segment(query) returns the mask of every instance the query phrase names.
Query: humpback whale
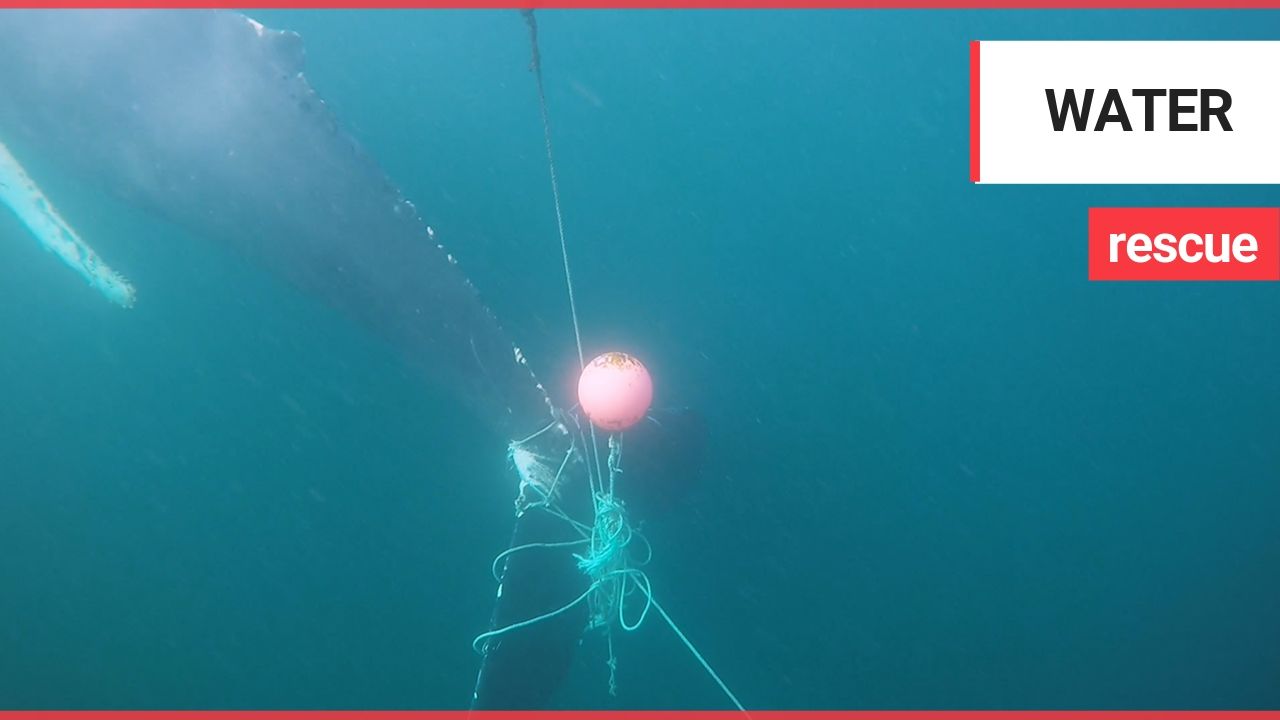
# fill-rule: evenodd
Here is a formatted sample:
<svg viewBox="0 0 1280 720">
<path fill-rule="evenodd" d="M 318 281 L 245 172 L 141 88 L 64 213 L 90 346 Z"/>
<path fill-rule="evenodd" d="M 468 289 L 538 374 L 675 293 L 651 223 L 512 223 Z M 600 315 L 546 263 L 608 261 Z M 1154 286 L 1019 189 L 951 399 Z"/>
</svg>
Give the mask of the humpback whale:
<svg viewBox="0 0 1280 720">
<path fill-rule="evenodd" d="M 303 74 L 303 43 L 295 33 L 270 29 L 242 14 L 226 11 L 8 11 L 0 16 L 0 145 L 12 183 L 29 186 L 26 195 L 0 194 L 33 230 L 57 236 L 64 262 L 101 270 L 98 258 L 53 211 L 17 161 L 34 155 L 90 188 L 107 192 L 235 252 L 337 310 L 399 350 L 509 443 L 519 497 L 561 493 L 566 511 L 590 515 L 590 496 L 563 494 L 563 488 L 585 482 L 586 461 L 574 451 L 576 424 L 554 405 L 520 353 L 416 209 L 343 127 Z M 565 676 L 588 619 L 581 606 L 522 630 L 486 642 L 471 705 L 475 709 L 534 709 L 548 706 Z M 501 562 L 491 629 L 550 613 L 584 591 L 588 582 L 569 554 L 512 553 Z M 662 477 L 670 486 L 697 464 L 694 449 L 703 431 L 695 416 L 678 410 L 627 435 L 636 452 L 633 478 Z M 510 547 L 573 540 L 564 523 L 544 513 L 518 511 Z M 133 301 L 132 288 L 105 270 L 90 282 L 125 306 Z"/>
<path fill-rule="evenodd" d="M 93 189 L 106 191 L 245 257 L 344 314 L 393 346 L 507 441 L 528 436 L 555 420 L 548 396 L 473 287 L 413 206 L 351 137 L 304 77 L 302 42 L 297 34 L 269 29 L 241 14 L 215 11 L 0 11 L 0 130 L 0 139 L 17 157 L 38 156 Z M 541 707 L 564 672 L 581 627 L 538 628 L 487 648 L 476 706 Z M 494 621 L 544 611 L 582 583 L 571 563 L 547 566 L 547 558 L 528 555 L 511 558 Z M 543 434 L 539 454 L 563 454 L 571 444 L 563 432 Z M 517 521 L 517 539 L 542 538 L 557 530 Z"/>
</svg>

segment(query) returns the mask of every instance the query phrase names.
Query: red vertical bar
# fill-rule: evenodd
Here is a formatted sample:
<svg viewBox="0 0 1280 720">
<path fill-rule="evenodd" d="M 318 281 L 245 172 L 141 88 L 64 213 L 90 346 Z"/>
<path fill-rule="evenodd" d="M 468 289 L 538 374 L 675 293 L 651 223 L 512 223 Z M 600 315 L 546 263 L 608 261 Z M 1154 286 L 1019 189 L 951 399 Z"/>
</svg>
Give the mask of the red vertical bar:
<svg viewBox="0 0 1280 720">
<path fill-rule="evenodd" d="M 970 180 L 974 183 L 980 182 L 980 41 L 972 41 L 970 47 Z"/>
</svg>

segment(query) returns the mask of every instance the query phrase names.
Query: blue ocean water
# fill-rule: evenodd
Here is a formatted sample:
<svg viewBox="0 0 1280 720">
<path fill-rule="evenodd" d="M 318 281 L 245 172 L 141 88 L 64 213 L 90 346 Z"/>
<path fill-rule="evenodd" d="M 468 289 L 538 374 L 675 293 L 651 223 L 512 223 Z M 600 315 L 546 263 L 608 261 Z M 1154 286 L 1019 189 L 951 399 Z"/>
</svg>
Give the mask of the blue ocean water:
<svg viewBox="0 0 1280 720">
<path fill-rule="evenodd" d="M 709 464 L 697 488 L 645 528 L 656 555 L 649 574 L 664 605 L 744 702 L 755 708 L 1260 708 L 1280 706 L 1280 288 L 1275 284 L 1090 284 L 1086 278 L 1086 208 L 1095 205 L 1276 205 L 1274 187 L 999 187 L 968 184 L 967 43 L 973 39 L 1278 39 L 1280 14 L 1261 12 L 548 12 L 539 14 L 543 60 L 587 353 L 621 346 L 642 355 L 657 377 L 659 402 L 697 406 L 712 423 Z M 11 216 L 0 212 L 0 488 L 0 706 L 22 708 L 460 708 L 468 703 L 478 664 L 470 639 L 487 626 L 493 594 L 488 562 L 509 540 L 513 489 L 502 442 L 368 333 L 252 265 L 114 199 L 84 193 L 72 177 L 47 177 L 45 190 L 140 291 L 136 309 L 114 309 L 33 244 Z M 271 12 L 250 13 L 268 25 L 303 33 L 309 80 L 433 225 L 559 400 L 566 400 L 576 367 L 525 28 L 516 12 Z M 717 708 L 725 700 L 677 640 L 654 620 L 619 643 L 618 698 L 607 697 L 604 648 L 588 639 L 560 701 L 564 707 Z"/>
</svg>

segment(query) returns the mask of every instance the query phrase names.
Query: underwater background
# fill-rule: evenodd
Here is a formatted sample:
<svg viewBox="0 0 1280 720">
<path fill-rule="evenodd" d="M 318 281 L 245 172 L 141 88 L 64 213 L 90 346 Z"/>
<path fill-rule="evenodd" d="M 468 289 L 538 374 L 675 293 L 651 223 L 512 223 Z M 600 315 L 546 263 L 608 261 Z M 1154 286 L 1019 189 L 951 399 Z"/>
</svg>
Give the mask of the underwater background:
<svg viewBox="0 0 1280 720">
<path fill-rule="evenodd" d="M 1277 708 L 1280 697 L 1280 283 L 1088 283 L 1085 210 L 1098 205 L 1276 206 L 1275 187 L 1001 187 L 968 183 L 968 41 L 975 39 L 1280 39 L 1280 14 L 1268 12 L 542 12 L 539 33 L 586 352 L 620 348 L 640 354 L 656 377 L 659 404 L 693 405 L 711 421 L 709 460 L 699 484 L 645 528 L 656 557 L 648 571 L 659 599 L 749 708 Z M 116 309 L 40 249 L 7 211 L 0 217 L 0 706 L 12 708 L 465 708 L 479 663 L 470 639 L 487 628 L 494 591 L 488 563 L 509 541 L 515 483 L 499 439 L 391 350 L 322 305 L 229 253 L 110 198 L 85 193 L 72 176 L 39 178 L 66 217 L 140 290 L 135 310 Z M 576 367 L 525 26 L 516 12 L 250 12 L 267 25 L 303 33 L 310 82 L 431 223 L 559 401 L 568 404 Z M 560 702 L 563 707 L 720 708 L 725 698 L 657 617 L 619 640 L 618 698 L 608 698 L 601 638 L 588 636 Z"/>
</svg>

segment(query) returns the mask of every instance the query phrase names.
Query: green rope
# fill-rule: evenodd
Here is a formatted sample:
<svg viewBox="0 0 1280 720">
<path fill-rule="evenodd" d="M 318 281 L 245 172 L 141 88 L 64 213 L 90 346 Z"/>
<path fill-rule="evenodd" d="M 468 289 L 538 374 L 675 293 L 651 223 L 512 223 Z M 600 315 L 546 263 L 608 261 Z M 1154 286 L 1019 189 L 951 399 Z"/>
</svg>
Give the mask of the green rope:
<svg viewBox="0 0 1280 720">
<path fill-rule="evenodd" d="M 645 591 L 651 604 L 658 612 L 667 624 L 735 706 L 740 711 L 749 716 L 746 709 L 692 643 L 679 628 L 663 608 L 652 596 L 646 587 Z"/>
<path fill-rule="evenodd" d="M 651 585 L 646 573 L 636 571 L 635 576 L 630 578 L 636 588 L 643 592 L 646 598 L 646 602 L 640 615 L 634 624 L 628 624 L 624 614 L 625 603 L 623 602 L 626 578 L 624 578 L 619 590 L 618 613 L 619 625 L 626 631 L 631 632 L 639 629 L 646 618 L 650 609 L 653 605 Z"/>
<path fill-rule="evenodd" d="M 574 554 L 580 570 L 593 580 L 586 591 L 565 606 L 542 615 L 479 635 L 472 643 L 478 653 L 487 640 L 559 616 L 585 601 L 591 609 L 588 629 L 604 627 L 608 641 L 611 694 L 615 694 L 616 658 L 613 651 L 612 622 L 615 613 L 618 626 L 629 633 L 640 628 L 652 608 L 657 608 L 663 617 L 739 710 L 744 708 L 653 598 L 650 581 L 644 572 L 631 565 L 627 550 L 633 539 L 639 537 L 646 547 L 645 565 L 652 556 L 652 549 L 647 540 L 629 525 L 623 504 L 615 498 L 616 479 L 621 472 L 621 438 L 615 434 L 609 437 L 608 484 L 606 489 L 595 426 L 588 421 L 588 432 L 584 433 L 580 423 L 577 428 L 593 502 L 594 518 L 590 527 L 573 519 L 555 505 L 555 492 L 569 459 L 567 455 L 547 492 L 537 488 L 545 499 L 523 508 L 540 507 L 567 521 L 583 538 L 579 540 L 556 543 L 533 543 L 507 549 L 495 558 L 492 568 L 496 577 L 498 564 L 516 553 L 538 548 L 555 548 L 588 544 L 587 554 Z M 580 371 L 585 369 L 585 358 L 570 266 L 547 100 L 543 81 L 537 22 L 532 10 L 522 10 L 529 32 L 531 51 L 530 69 L 535 79 L 562 261 Z M 625 600 L 637 590 L 644 594 L 646 603 L 637 620 L 630 624 L 625 617 Z M 517 447 L 548 431 L 554 422 L 512 446 Z"/>
<path fill-rule="evenodd" d="M 625 632 L 637 632 L 653 609 L 657 612 L 738 710 L 747 713 L 744 707 L 706 660 L 653 596 L 651 581 L 641 568 L 652 559 L 652 547 L 644 536 L 633 528 L 627 520 L 625 506 L 613 495 L 617 477 L 622 471 L 621 464 L 622 442 L 617 436 L 610 436 L 607 466 L 609 473 L 607 488 L 603 478 L 595 478 L 591 462 L 586 463 L 593 503 L 593 522 L 589 525 L 573 519 L 556 504 L 553 492 L 535 505 L 568 523 L 582 538 L 575 540 L 550 543 L 531 543 L 509 548 L 495 557 L 491 569 L 500 583 L 499 563 L 513 555 L 535 549 L 552 549 L 588 545 L 585 554 L 573 553 L 581 572 L 592 580 L 590 586 L 574 600 L 556 610 L 479 635 L 473 642 L 473 649 L 483 654 L 486 641 L 564 614 L 586 601 L 589 607 L 588 629 L 604 628 L 608 649 L 609 693 L 616 696 L 616 661 L 612 630 L 615 624 Z M 633 623 L 626 617 L 626 600 L 637 592 L 644 596 L 645 604 Z M 634 541 L 644 544 L 644 559 L 632 559 L 629 549 Z M 567 458 L 561 465 L 552 487 L 558 483 L 567 463 Z M 579 439 L 585 442 L 580 430 Z"/>
<path fill-rule="evenodd" d="M 567 612 L 585 600 L 595 589 L 594 585 L 576 599 L 561 608 L 527 620 L 516 623 L 478 635 L 473 641 L 473 650 L 480 654 L 484 654 L 483 646 L 490 639 L 554 618 Z"/>
<path fill-rule="evenodd" d="M 585 538 L 579 540 L 550 543 L 530 543 L 509 548 L 496 556 L 493 561 L 491 568 L 494 579 L 501 582 L 501 574 L 498 568 L 499 564 L 509 556 L 518 552 L 530 549 L 539 548 L 556 548 L 569 547 L 583 544 L 589 541 Z"/>
</svg>

